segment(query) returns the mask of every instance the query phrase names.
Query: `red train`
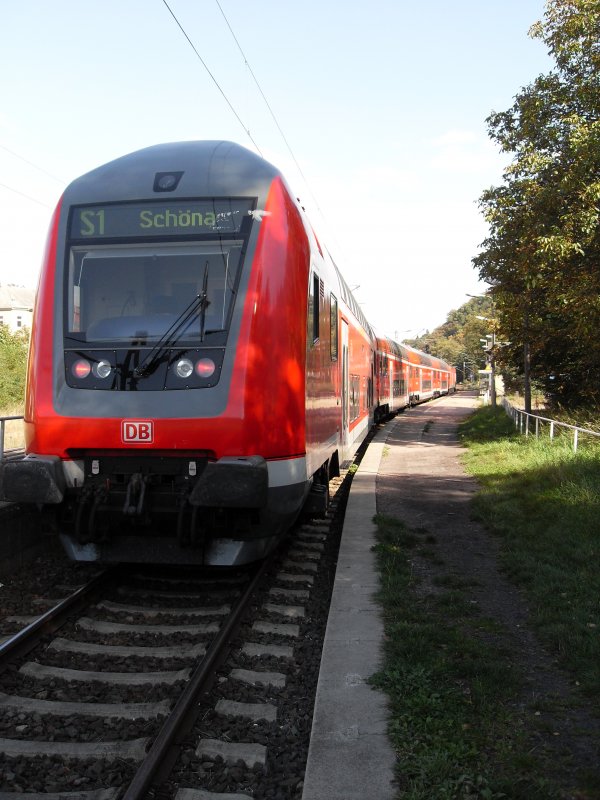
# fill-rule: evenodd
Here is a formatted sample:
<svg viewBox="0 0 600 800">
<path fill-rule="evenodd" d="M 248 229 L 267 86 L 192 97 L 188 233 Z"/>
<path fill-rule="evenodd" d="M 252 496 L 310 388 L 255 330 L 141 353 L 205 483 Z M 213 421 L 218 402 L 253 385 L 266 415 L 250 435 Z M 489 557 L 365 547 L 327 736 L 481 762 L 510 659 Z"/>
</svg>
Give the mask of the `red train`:
<svg viewBox="0 0 600 800">
<path fill-rule="evenodd" d="M 438 358 L 403 344 L 399 344 L 389 339 L 377 338 L 375 360 L 377 375 L 377 390 L 378 404 L 375 410 L 375 422 L 409 406 L 455 391 L 456 385 L 456 369 Z"/>
<path fill-rule="evenodd" d="M 262 558 L 303 508 L 316 512 L 326 509 L 329 482 L 375 422 L 408 405 L 454 390 L 455 370 L 437 358 L 375 336 L 337 268 L 315 234 L 278 169 L 236 143 L 208 141 L 159 145 L 128 155 L 86 174 L 68 186 L 53 216 L 37 296 L 29 358 L 25 419 L 27 457 L 4 466 L 1 491 L 7 500 L 53 506 L 62 542 L 72 559 L 135 562 L 238 564 Z"/>
</svg>

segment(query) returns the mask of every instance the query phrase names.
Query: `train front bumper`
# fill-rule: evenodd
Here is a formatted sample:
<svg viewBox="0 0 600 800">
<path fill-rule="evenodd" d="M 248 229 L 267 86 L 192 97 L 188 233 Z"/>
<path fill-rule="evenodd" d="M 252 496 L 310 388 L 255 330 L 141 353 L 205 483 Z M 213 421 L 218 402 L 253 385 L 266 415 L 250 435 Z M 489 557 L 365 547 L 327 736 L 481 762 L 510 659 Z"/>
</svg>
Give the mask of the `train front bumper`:
<svg viewBox="0 0 600 800">
<path fill-rule="evenodd" d="M 58 504 L 63 501 L 66 488 L 66 482 L 61 459 L 56 456 L 42 456 L 31 454 L 18 461 L 11 461 L 4 464 L 0 471 L 0 498 L 10 502 L 21 503 L 50 504 Z"/>
</svg>

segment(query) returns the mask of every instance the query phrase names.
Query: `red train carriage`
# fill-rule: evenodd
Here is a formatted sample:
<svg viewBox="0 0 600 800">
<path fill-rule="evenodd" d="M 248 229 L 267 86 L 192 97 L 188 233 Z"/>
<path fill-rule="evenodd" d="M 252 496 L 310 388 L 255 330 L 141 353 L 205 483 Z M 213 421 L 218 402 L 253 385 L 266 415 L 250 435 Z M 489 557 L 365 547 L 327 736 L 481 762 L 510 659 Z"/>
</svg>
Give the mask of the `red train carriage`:
<svg viewBox="0 0 600 800">
<path fill-rule="evenodd" d="M 453 391 L 456 385 L 456 369 L 440 359 L 404 344 L 398 344 L 390 339 L 377 337 L 376 342 L 376 351 L 375 364 L 377 379 L 377 403 L 374 415 L 376 422 L 407 407 Z"/>
<path fill-rule="evenodd" d="M 410 404 L 409 389 L 409 364 L 405 355 L 402 350 L 403 346 L 398 344 L 390 339 L 377 337 L 376 342 L 376 368 L 378 391 L 378 403 L 375 414 L 375 420 L 378 421 L 396 413 Z"/>
<path fill-rule="evenodd" d="M 27 457 L 5 465 L 0 476 L 0 496 L 12 501 L 53 507 L 62 541 L 72 559 L 172 563 L 241 564 L 263 557 L 302 509 L 324 511 L 329 479 L 365 436 L 373 422 L 412 404 L 454 389 L 455 376 L 445 362 L 387 339 L 377 339 L 329 254 L 324 251 L 278 170 L 242 147 L 228 142 L 190 142 L 153 147 L 118 159 L 78 179 L 67 188 L 53 216 L 36 300 L 29 360 L 25 418 Z"/>
<path fill-rule="evenodd" d="M 21 462 L 6 465 L 1 480 L 5 499 L 54 506 L 62 540 L 72 559 L 233 564 L 261 558 L 307 502 L 312 507 L 325 507 L 327 480 L 367 431 L 373 414 L 373 335 L 329 256 L 323 251 L 279 171 L 244 148 L 228 142 L 190 142 L 153 147 L 118 159 L 78 179 L 66 189 L 52 220 L 35 310 L 28 373 L 25 421 L 28 456 Z"/>
<path fill-rule="evenodd" d="M 342 412 L 342 451 L 344 459 L 350 456 L 356 449 L 355 445 L 365 437 L 374 420 L 375 390 L 375 337 L 369 324 L 342 276 L 334 265 L 339 282 L 341 295 L 340 303 L 341 367 L 340 376 L 341 380 L 339 400 Z"/>
</svg>

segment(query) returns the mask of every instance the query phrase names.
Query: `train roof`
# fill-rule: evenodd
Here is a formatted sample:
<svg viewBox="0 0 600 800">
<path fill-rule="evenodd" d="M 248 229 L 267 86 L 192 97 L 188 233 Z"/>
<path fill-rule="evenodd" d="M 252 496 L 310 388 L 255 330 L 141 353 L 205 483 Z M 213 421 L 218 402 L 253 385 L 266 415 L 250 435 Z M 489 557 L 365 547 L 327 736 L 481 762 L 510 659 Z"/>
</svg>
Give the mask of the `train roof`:
<svg viewBox="0 0 600 800">
<path fill-rule="evenodd" d="M 285 182 L 281 172 L 269 162 L 241 145 L 226 140 L 209 140 L 205 141 L 189 141 L 154 145 L 120 157 L 93 170 L 77 179 L 66 188 L 64 197 L 67 203 L 74 203 L 134 201 L 160 191 L 155 184 L 157 173 L 180 174 L 180 179 L 175 190 L 165 190 L 157 194 L 158 198 L 186 198 L 198 196 L 246 196 L 259 197 L 259 203 L 266 201 L 266 194 L 274 178 L 279 177 Z"/>
<path fill-rule="evenodd" d="M 334 261 L 329 253 L 329 258 L 335 269 L 339 282 L 341 295 L 343 300 L 368 334 L 373 341 L 376 337 L 372 327 L 366 318 L 363 312 Z"/>
<path fill-rule="evenodd" d="M 451 370 L 453 367 L 442 359 L 429 353 L 423 352 L 404 343 L 398 343 L 388 337 L 377 336 L 377 343 L 378 349 L 383 349 L 394 354 L 398 357 L 402 358 L 410 363 L 418 364 L 431 367 L 435 369 L 444 369 Z"/>
</svg>

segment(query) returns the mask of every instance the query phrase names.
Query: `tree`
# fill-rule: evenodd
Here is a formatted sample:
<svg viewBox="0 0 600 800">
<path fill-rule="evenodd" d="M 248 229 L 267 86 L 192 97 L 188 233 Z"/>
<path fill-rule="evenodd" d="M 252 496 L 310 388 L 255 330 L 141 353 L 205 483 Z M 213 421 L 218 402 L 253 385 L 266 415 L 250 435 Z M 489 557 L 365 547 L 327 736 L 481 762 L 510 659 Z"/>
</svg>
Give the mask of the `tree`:
<svg viewBox="0 0 600 800">
<path fill-rule="evenodd" d="M 504 184 L 484 192 L 479 202 L 491 229 L 482 251 L 473 261 L 483 279 L 491 285 L 501 325 L 506 337 L 531 353 L 531 372 L 560 400 L 576 403 L 587 401 L 592 393 L 600 402 L 600 268 L 599 206 L 600 202 L 600 0 L 548 0 L 544 19 L 532 27 L 530 34 L 543 40 L 557 63 L 554 72 L 540 76 L 516 96 L 514 105 L 507 111 L 488 117 L 489 135 L 505 153 L 513 153 L 513 161 L 504 172 Z M 521 356 L 522 369 L 527 360 Z"/>
<path fill-rule="evenodd" d="M 421 350 L 427 350 L 433 354 L 456 366 L 458 370 L 459 380 L 464 379 L 464 372 L 471 373 L 485 366 L 485 356 L 481 341 L 491 331 L 490 322 L 494 314 L 492 300 L 489 296 L 472 298 L 458 309 L 449 312 L 445 323 L 434 330 L 414 339 L 406 340 L 406 343 Z"/>
</svg>

